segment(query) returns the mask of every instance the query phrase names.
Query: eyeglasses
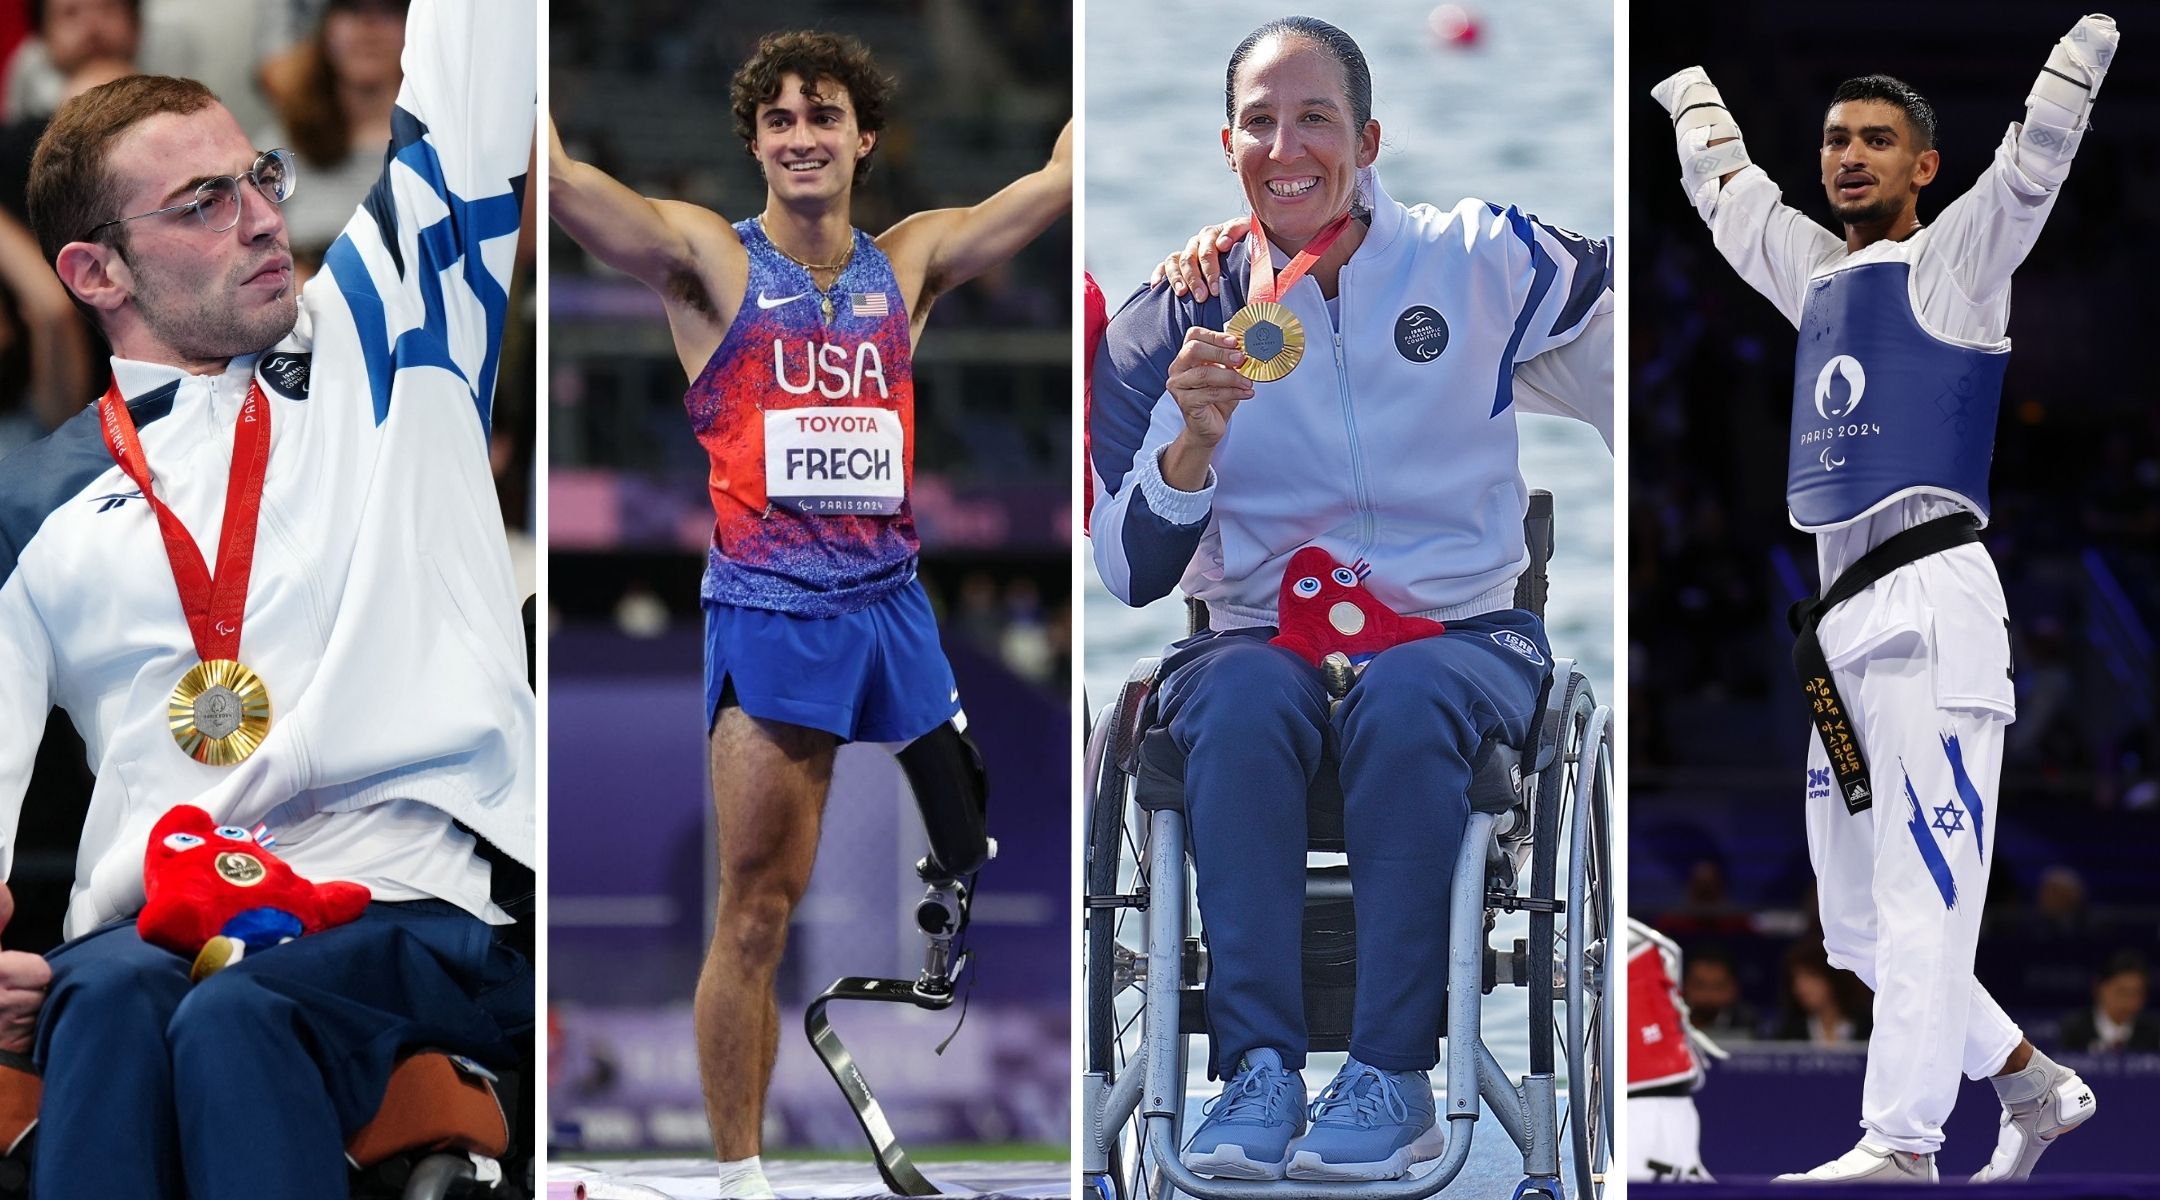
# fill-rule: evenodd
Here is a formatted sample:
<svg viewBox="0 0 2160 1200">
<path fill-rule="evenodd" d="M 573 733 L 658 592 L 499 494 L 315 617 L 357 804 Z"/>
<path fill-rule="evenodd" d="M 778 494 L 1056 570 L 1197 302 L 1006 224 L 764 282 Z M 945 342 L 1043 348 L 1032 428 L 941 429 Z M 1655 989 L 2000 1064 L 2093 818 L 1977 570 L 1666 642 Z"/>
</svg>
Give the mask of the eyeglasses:
<svg viewBox="0 0 2160 1200">
<path fill-rule="evenodd" d="M 209 230 L 216 232 L 228 231 L 237 224 L 242 207 L 239 185 L 243 179 L 253 184 L 258 193 L 274 204 L 282 205 L 295 191 L 297 180 L 296 164 L 289 150 L 279 148 L 262 152 L 245 173 L 239 176 L 223 176 L 207 180 L 197 186 L 192 201 L 102 223 L 89 231 L 84 238 L 94 237 L 103 228 L 149 217 L 192 211 Z"/>
</svg>

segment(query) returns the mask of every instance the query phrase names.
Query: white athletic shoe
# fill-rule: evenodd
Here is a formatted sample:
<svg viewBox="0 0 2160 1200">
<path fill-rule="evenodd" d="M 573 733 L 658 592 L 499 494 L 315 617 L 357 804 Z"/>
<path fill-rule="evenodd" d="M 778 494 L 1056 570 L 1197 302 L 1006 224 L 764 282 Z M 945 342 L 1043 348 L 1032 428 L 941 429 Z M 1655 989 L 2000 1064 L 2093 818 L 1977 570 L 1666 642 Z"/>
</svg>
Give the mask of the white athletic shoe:
<svg viewBox="0 0 2160 1200">
<path fill-rule="evenodd" d="M 2006 1104 L 2000 1121 L 1997 1145 L 1987 1165 L 1970 1179 L 1974 1183 L 2027 1179 L 2037 1161 L 2056 1138 L 2080 1125 L 2098 1110 L 2093 1090 L 2073 1071 L 2056 1063 L 2048 1062 L 2049 1085 L 2036 1100 L 2014 1106 Z"/>
<path fill-rule="evenodd" d="M 1933 1154 L 1917 1154 L 1876 1148 L 1863 1141 L 1845 1154 L 1808 1172 L 1779 1175 L 1773 1181 L 1795 1183 L 1935 1183 L 1939 1181 Z"/>
</svg>

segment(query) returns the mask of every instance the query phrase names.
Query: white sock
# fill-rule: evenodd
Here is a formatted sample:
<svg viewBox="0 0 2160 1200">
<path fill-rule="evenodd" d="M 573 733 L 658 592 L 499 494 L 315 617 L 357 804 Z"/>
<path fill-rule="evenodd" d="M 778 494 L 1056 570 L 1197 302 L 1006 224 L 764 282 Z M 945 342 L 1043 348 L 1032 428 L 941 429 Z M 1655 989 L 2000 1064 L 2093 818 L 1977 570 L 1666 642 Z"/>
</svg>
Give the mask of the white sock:
<svg viewBox="0 0 2160 1200">
<path fill-rule="evenodd" d="M 2031 1106 L 2039 1101 L 2047 1090 L 2054 1062 L 2035 1049 L 2026 1068 L 2009 1074 L 1992 1077 L 1990 1081 L 2004 1106 L 2014 1112 Z"/>
<path fill-rule="evenodd" d="M 755 1155 L 746 1159 L 720 1162 L 717 1166 L 721 1197 L 733 1200 L 775 1200 L 775 1195 L 762 1167 L 761 1157 Z"/>
</svg>

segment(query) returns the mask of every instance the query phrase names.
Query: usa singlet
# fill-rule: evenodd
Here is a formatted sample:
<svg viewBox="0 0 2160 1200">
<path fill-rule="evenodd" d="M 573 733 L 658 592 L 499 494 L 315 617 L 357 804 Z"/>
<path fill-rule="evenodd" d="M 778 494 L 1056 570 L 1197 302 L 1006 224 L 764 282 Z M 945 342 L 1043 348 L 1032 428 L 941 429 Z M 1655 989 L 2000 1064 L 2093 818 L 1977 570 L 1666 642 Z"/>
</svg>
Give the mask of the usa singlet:
<svg viewBox="0 0 2160 1200">
<path fill-rule="evenodd" d="M 855 230 L 852 255 L 831 289 L 819 290 L 807 269 L 778 252 L 755 219 L 734 225 L 749 258 L 748 281 L 739 312 L 723 341 L 685 395 L 686 409 L 712 464 L 708 487 L 717 517 L 701 595 L 707 601 L 821 618 L 860 610 L 904 585 L 914 576 L 918 543 L 908 502 L 914 433 L 909 327 L 901 292 L 889 261 L 865 232 Z"/>
</svg>

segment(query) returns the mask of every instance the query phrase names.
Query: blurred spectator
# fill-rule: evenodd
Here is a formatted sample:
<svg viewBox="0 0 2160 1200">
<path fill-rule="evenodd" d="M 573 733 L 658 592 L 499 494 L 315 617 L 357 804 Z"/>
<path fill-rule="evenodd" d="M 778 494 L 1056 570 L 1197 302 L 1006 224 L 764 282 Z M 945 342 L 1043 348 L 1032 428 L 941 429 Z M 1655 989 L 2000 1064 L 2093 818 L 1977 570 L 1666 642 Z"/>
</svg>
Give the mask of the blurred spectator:
<svg viewBox="0 0 2160 1200">
<path fill-rule="evenodd" d="M 0 382 L 5 384 L 5 398 L 0 398 L 0 456 L 47 433 L 83 407 L 92 397 L 100 369 L 93 356 L 94 338 L 26 227 L 0 211 L 0 289 L 4 289 L 4 315 L 0 315 Z"/>
<path fill-rule="evenodd" d="M 275 6 L 272 0 L 140 0 L 141 51 L 138 57 L 145 72 L 197 79 L 212 90 L 245 132 L 259 131 L 275 119 L 259 84 L 263 42 L 260 35 L 266 10 Z"/>
<path fill-rule="evenodd" d="M 87 64 L 100 58 L 134 62 L 140 38 L 140 0 L 32 0 L 33 25 L 38 35 L 22 43 L 8 63 L 5 87 L 5 114 L 9 121 L 50 116 L 66 96 L 68 77 Z"/>
<path fill-rule="evenodd" d="M 390 136 L 391 117 L 402 76 L 400 61 L 408 0 L 331 0 L 313 39 L 301 47 L 288 75 L 271 95 L 281 126 L 257 140 L 291 148 L 300 159 L 300 186 L 284 209 L 295 255 L 314 265 L 341 231 L 382 170 L 384 146 Z"/>
<path fill-rule="evenodd" d="M 2147 958 L 2135 950 L 2122 950 L 2111 957 L 2094 983 L 2092 1008 L 2071 1013 L 2062 1019 L 2059 1032 L 2062 1049 L 2074 1052 L 2115 1053 L 2125 1052 L 2160 1052 L 2160 1020 L 2144 1011 L 2149 983 Z"/>
<path fill-rule="evenodd" d="M 2039 878 L 2031 911 L 2026 922 L 2027 932 L 2040 937 L 2062 937 L 2080 935 L 2089 925 L 2086 887 L 2080 873 L 2069 866 L 2058 864 L 2047 867 Z"/>
<path fill-rule="evenodd" d="M 1864 1043 L 1871 1029 L 1871 999 L 1867 990 L 1852 973 L 1834 969 L 1828 961 L 1822 942 L 1804 941 L 1791 946 L 1784 958 L 1784 1009 L 1772 1034 L 1778 1040 L 1805 1041 L 1819 1046 Z"/>
<path fill-rule="evenodd" d="M 1654 923 L 1659 930 L 1673 936 L 1711 934 L 1730 935 L 1746 933 L 1752 926 L 1751 915 L 1734 904 L 1729 896 L 1724 865 L 1716 859 L 1702 858 L 1690 864 L 1687 882 L 1687 898 L 1683 905 L 1659 916 Z"/>
<path fill-rule="evenodd" d="M 989 572 L 979 570 L 969 572 L 962 580 L 957 611 L 952 614 L 952 623 L 961 635 L 979 647 L 995 652 L 999 645 L 1003 625 L 997 581 Z"/>
<path fill-rule="evenodd" d="M 1722 947 L 1712 945 L 1690 949 L 1686 955 L 1682 993 L 1695 1027 L 1714 1036 L 1752 1038 L 1758 1035 L 1761 1018 L 1759 1012 L 1743 999 L 1734 961 Z"/>
</svg>

